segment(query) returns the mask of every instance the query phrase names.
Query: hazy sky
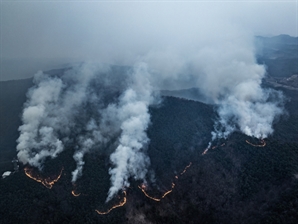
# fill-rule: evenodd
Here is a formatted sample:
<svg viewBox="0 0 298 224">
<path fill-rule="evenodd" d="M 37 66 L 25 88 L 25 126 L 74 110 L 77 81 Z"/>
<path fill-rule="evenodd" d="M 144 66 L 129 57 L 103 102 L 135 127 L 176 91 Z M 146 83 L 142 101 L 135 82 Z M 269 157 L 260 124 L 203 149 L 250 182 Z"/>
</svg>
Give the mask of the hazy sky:
<svg viewBox="0 0 298 224">
<path fill-rule="evenodd" d="M 97 60 L 103 62 L 121 64 L 132 64 L 136 58 L 145 54 L 152 50 L 167 48 L 181 48 L 190 49 L 199 42 L 202 44 L 211 41 L 219 36 L 224 39 L 239 38 L 243 35 L 268 35 L 288 34 L 294 36 L 298 35 L 297 21 L 298 5 L 297 1 L 203 1 L 74 1 L 3 1 L 1 3 L 1 80 L 5 80 L 32 76 L 39 69 L 48 69 L 57 65 L 72 61 L 91 60 Z"/>
</svg>

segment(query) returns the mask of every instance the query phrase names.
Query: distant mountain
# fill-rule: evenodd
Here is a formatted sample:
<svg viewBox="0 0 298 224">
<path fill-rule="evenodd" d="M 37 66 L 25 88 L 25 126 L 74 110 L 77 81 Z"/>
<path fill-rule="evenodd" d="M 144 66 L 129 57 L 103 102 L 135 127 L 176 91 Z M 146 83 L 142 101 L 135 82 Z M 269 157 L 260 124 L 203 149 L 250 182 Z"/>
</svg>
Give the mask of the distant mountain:
<svg viewBox="0 0 298 224">
<path fill-rule="evenodd" d="M 298 37 L 293 37 L 286 35 L 278 35 L 280 36 L 268 37 L 264 37 L 258 36 L 256 37 L 257 59 L 258 63 L 266 65 L 269 76 L 276 77 L 288 77 L 298 73 Z"/>
<path fill-rule="evenodd" d="M 262 40 L 265 44 L 270 45 L 276 44 L 283 45 L 297 45 L 298 37 L 293 37 L 289 35 L 283 34 L 280 35 L 271 37 L 266 37 L 258 36 L 255 38 Z"/>
</svg>

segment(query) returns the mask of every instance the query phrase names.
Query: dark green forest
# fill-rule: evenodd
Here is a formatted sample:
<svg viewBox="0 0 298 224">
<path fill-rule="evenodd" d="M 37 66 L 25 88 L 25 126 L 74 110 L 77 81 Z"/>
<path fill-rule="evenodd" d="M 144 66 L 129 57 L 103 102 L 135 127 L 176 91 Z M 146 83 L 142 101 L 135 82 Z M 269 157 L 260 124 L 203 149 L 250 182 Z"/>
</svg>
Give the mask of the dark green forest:
<svg viewBox="0 0 298 224">
<path fill-rule="evenodd" d="M 108 156 L 95 151 L 86 156 L 86 164 L 83 177 L 78 180 L 76 186 L 71 186 L 71 171 L 76 167 L 72 157 L 73 152 L 71 148 L 65 150 L 58 158 L 46 161 L 43 176 L 57 175 L 64 166 L 62 178 L 50 189 L 28 178 L 21 167 L 20 171 L 0 181 L 1 195 L 1 223 L 126 223 L 138 223 L 138 217 L 144 221 L 156 223 L 240 223 L 274 223 L 297 223 L 298 194 L 298 154 L 297 129 L 285 132 L 284 127 L 297 127 L 297 99 L 294 92 L 289 92 L 292 96 L 292 100 L 287 103 L 289 117 L 276 123 L 274 135 L 265 140 L 267 144 L 264 148 L 253 147 L 245 142 L 248 138 L 244 134 L 234 133 L 228 139 L 217 142 L 218 148 L 210 149 L 205 156 L 201 155 L 209 140 L 215 114 L 212 107 L 199 102 L 190 101 L 169 97 L 164 98 L 161 106 L 150 108 L 152 123 L 148 131 L 151 142 L 148 149 L 148 153 L 151 160 L 151 168 L 156 174 L 156 183 L 150 187 L 150 194 L 157 197 L 171 188 L 171 184 L 174 180 L 176 185 L 171 193 L 160 202 L 153 201 L 145 196 L 138 188 L 138 183 L 131 179 L 131 186 L 127 191 L 127 204 L 123 207 L 114 210 L 107 215 L 98 215 L 94 209 L 106 210 L 121 200 L 122 195 L 107 204 L 104 203 L 109 186 L 109 176 L 108 172 L 109 164 Z M 183 176 L 177 180 L 173 177 L 178 174 L 192 161 L 192 165 Z M 82 195 L 75 197 L 70 193 L 74 189 Z M 258 143 L 257 139 L 248 139 L 253 142 Z"/>
</svg>

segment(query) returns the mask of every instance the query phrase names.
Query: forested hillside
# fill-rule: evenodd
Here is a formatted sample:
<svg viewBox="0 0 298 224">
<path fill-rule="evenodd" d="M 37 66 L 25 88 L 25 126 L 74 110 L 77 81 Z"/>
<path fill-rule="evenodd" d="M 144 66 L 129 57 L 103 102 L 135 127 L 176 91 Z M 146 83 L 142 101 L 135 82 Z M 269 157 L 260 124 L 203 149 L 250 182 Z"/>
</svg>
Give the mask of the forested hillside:
<svg viewBox="0 0 298 224">
<path fill-rule="evenodd" d="M 270 76 L 277 77 L 288 77 L 294 74 L 298 74 L 298 62 L 297 64 L 298 58 L 298 37 L 293 37 L 286 35 L 278 35 L 280 36 L 268 37 L 263 37 L 259 36 L 256 38 L 257 48 L 257 56 L 258 62 L 267 66 L 267 71 Z"/>
<path fill-rule="evenodd" d="M 156 183 L 150 185 L 148 191 L 153 196 L 158 197 L 171 188 L 171 182 L 176 183 L 172 192 L 159 202 L 154 201 L 146 197 L 138 187 L 139 183 L 132 180 L 131 187 L 127 189 L 127 202 L 125 206 L 112 211 L 106 215 L 98 215 L 94 209 L 106 210 L 121 199 L 122 195 L 108 204 L 104 203 L 109 186 L 109 161 L 102 148 L 87 155 L 83 178 L 79 179 L 75 188 L 70 181 L 70 174 L 76 165 L 72 158 L 73 149 L 67 149 L 56 159 L 47 161 L 43 174 L 45 177 L 58 175 L 63 166 L 62 176 L 58 182 L 50 189 L 27 177 L 21 167 L 20 171 L 0 181 L 1 195 L 1 222 L 6 223 L 16 223 L 20 222 L 35 223 L 45 222 L 54 223 L 94 223 L 98 222 L 111 223 L 143 223 L 149 222 L 156 223 L 196 223 L 196 219 L 203 223 L 239 223 L 239 219 L 244 223 L 293 223 L 297 220 L 298 158 L 297 129 L 293 129 L 297 123 L 297 98 L 293 97 L 287 104 L 289 114 L 288 118 L 277 123 L 274 135 L 266 140 L 266 147 L 254 147 L 246 143 L 247 139 L 254 143 L 259 145 L 258 139 L 249 139 L 241 133 L 235 133 L 226 140 L 222 140 L 216 144 L 217 148 L 209 150 L 206 155 L 201 156 L 210 138 L 210 133 L 215 116 L 212 107 L 198 102 L 184 100 L 170 97 L 166 97 L 160 106 L 151 108 L 152 123 L 147 132 L 151 140 L 148 151 L 151 162 L 151 172 L 155 173 Z M 184 174 L 175 179 L 191 161 L 192 164 Z M 74 189 L 82 195 L 75 197 L 70 193 Z"/>
<path fill-rule="evenodd" d="M 219 139 L 213 142 L 212 146 L 207 153 L 203 154 L 211 138 L 214 122 L 217 118 L 215 106 L 198 101 L 183 99 L 179 97 L 191 99 L 203 98 L 195 89 L 176 91 L 164 91 L 160 104 L 148 107 L 151 118 L 147 133 L 150 140 L 147 151 L 150 162 L 147 186 L 143 188 L 142 183 L 131 178 L 129 187 L 108 203 L 105 202 L 110 186 L 110 178 L 109 171 L 111 164 L 109 157 L 112 151 L 117 147 L 116 136 L 105 146 L 101 146 L 86 154 L 84 158 L 85 164 L 82 177 L 78 179 L 74 186 L 71 182 L 71 172 L 77 167 L 73 157 L 75 145 L 67 145 L 64 151 L 56 158 L 46 160 L 42 172 L 26 165 L 20 165 L 20 170 L 0 181 L 0 223 L 154 223 L 224 223 L 229 224 L 236 223 L 298 223 L 298 90 L 280 87 L 285 96 L 285 110 L 283 116 L 273 124 L 274 133 L 263 141 L 235 132 L 226 139 Z M 19 135 L 18 128 L 21 124 L 20 118 L 28 89 L 33 85 L 32 79 L 0 82 L 0 172 L 14 169 L 11 161 L 16 155 L 16 140 Z M 297 72 L 296 59 L 296 39 L 283 36 L 273 38 L 259 38 L 265 46 L 257 59 L 267 64 L 270 77 L 280 74 L 286 78 Z M 114 66 L 107 75 L 114 75 L 118 80 L 129 67 Z M 98 91 L 108 91 L 107 98 L 119 95 L 116 90 L 117 86 L 111 86 L 107 89 L 98 89 Z M 53 76 L 58 76 L 65 70 L 53 70 L 46 73 Z M 264 82 L 262 87 L 269 88 L 268 83 Z M 278 51 L 274 47 L 279 46 Z M 114 206 L 118 207 L 110 210 Z"/>
</svg>

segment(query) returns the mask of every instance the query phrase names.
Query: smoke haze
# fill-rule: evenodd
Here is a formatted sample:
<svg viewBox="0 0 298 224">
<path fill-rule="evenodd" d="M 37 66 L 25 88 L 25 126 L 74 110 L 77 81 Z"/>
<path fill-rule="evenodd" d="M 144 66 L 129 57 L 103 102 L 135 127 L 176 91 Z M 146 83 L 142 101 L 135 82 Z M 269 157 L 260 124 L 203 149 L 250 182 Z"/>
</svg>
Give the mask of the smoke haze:
<svg viewBox="0 0 298 224">
<path fill-rule="evenodd" d="M 184 49 L 186 58 L 189 50 L 195 50 L 199 42 L 214 42 L 218 39 L 231 39 L 239 34 L 238 29 L 234 32 L 231 28 L 236 26 L 249 32 L 253 35 L 271 35 L 288 34 L 297 37 L 297 6 L 295 1 L 244 1 L 234 2 L 222 1 L 210 2 L 202 1 L 178 2 L 118 1 L 114 2 L 104 1 L 79 2 L 67 1 L 21 1 L 1 1 L 1 56 L 1 80 L 30 77 L 38 70 L 50 69 L 65 63 L 89 60 L 95 60 L 109 64 L 128 65 L 133 65 L 137 56 L 146 54 L 150 51 L 158 51 L 168 48 L 177 48 Z"/>
</svg>

